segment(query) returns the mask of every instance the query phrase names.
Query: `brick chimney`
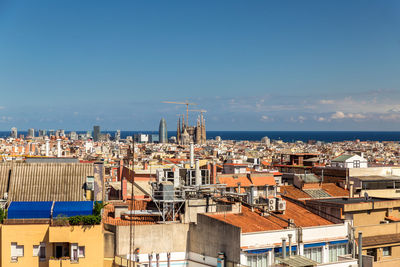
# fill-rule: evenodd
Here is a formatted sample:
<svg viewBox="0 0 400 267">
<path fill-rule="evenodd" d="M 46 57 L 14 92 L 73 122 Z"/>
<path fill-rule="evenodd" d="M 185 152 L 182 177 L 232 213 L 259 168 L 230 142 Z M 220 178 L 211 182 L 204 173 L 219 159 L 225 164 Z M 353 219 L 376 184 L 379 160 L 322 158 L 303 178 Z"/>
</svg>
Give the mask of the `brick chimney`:
<svg viewBox="0 0 400 267">
<path fill-rule="evenodd" d="M 216 184 L 216 179 L 217 173 L 216 162 L 213 162 L 212 165 L 211 173 L 210 182 L 212 184 Z"/>
<path fill-rule="evenodd" d="M 126 195 L 128 195 L 127 192 L 127 182 L 126 178 L 122 178 L 121 185 L 121 193 L 122 197 L 121 195 L 122 200 L 126 201 L 128 196 Z"/>
</svg>

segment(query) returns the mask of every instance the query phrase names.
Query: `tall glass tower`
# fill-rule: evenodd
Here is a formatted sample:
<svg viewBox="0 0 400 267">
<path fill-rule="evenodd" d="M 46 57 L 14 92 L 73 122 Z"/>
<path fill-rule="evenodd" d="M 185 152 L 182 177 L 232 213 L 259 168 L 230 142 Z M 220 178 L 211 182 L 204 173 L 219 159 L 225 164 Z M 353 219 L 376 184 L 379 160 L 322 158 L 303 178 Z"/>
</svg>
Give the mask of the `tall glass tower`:
<svg viewBox="0 0 400 267">
<path fill-rule="evenodd" d="M 95 125 L 93 128 L 93 140 L 94 142 L 98 142 L 100 138 L 100 126 Z"/>
<path fill-rule="evenodd" d="M 162 143 L 167 143 L 168 141 L 167 129 L 166 122 L 164 118 L 163 117 L 160 121 L 159 128 L 159 142 Z"/>
</svg>

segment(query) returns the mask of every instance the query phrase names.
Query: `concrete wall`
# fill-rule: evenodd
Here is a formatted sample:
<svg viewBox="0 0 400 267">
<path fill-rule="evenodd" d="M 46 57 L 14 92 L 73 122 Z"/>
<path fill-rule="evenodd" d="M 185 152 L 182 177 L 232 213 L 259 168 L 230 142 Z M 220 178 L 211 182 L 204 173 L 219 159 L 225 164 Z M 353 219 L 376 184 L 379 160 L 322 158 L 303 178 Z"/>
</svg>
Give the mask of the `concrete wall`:
<svg viewBox="0 0 400 267">
<path fill-rule="evenodd" d="M 113 258 L 115 255 L 115 234 L 112 232 L 108 231 L 104 231 L 104 257 L 107 258 Z"/>
<path fill-rule="evenodd" d="M 69 226 L 51 227 L 47 224 L 39 224 L 35 225 L 29 224 L 21 224 L 19 225 L 3 225 L 1 228 L 1 237 L 2 259 L 1 266 L 34 266 L 45 267 L 55 265 L 60 266 L 60 260 L 52 260 L 53 252 L 53 243 L 58 242 L 76 243 L 80 246 L 85 246 L 85 258 L 79 258 L 79 262 L 73 264 L 68 260 L 62 260 L 63 266 L 69 266 L 70 263 L 74 266 L 103 266 L 103 237 L 101 225 L 91 226 Z M 24 246 L 24 256 L 18 258 L 18 262 L 14 263 L 11 262 L 11 245 L 12 241 Z M 38 257 L 33 255 L 33 246 L 42 242 L 46 244 L 46 261 L 39 261 Z"/>
<path fill-rule="evenodd" d="M 396 222 L 398 223 L 392 223 L 382 224 L 372 225 L 358 226 L 354 229 L 356 234 L 360 231 L 362 231 L 363 235 L 363 237 L 374 236 L 380 235 L 395 234 L 399 234 L 400 232 L 400 222 Z"/>
<path fill-rule="evenodd" d="M 187 224 L 175 223 L 173 224 L 167 224 L 135 225 L 133 234 L 134 238 L 134 249 L 139 248 L 141 253 L 148 253 L 155 252 L 153 253 L 174 252 L 187 252 L 187 244 L 189 225 Z M 115 249 L 116 255 L 125 255 L 129 254 L 130 238 L 130 226 L 116 226 L 115 235 Z"/>
<path fill-rule="evenodd" d="M 241 231 L 240 228 L 202 214 L 198 214 L 197 225 L 194 224 L 190 224 L 189 239 L 189 245 L 188 247 L 189 251 L 208 257 L 216 258 L 219 252 L 224 252 L 226 256 L 226 260 L 232 263 L 236 264 L 240 263 Z"/>
</svg>

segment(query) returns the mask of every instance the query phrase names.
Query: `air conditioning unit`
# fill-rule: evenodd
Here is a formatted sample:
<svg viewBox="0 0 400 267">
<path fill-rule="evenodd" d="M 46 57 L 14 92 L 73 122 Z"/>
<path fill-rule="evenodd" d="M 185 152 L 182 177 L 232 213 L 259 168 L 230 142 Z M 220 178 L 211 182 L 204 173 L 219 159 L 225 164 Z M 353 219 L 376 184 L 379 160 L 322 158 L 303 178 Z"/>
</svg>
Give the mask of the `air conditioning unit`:
<svg viewBox="0 0 400 267">
<path fill-rule="evenodd" d="M 275 211 L 276 209 L 276 200 L 275 198 L 271 198 L 269 199 L 268 200 L 268 211 Z"/>
<path fill-rule="evenodd" d="M 277 202 L 276 209 L 278 211 L 285 211 L 286 209 L 286 201 L 281 198 L 277 198 Z"/>
</svg>

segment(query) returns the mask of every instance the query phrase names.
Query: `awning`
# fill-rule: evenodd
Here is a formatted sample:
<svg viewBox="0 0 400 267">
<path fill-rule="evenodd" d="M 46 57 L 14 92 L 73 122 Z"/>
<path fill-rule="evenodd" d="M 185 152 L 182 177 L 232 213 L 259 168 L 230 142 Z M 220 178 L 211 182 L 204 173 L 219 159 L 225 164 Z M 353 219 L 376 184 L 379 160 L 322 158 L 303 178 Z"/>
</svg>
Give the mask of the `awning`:
<svg viewBox="0 0 400 267">
<path fill-rule="evenodd" d="M 70 217 L 80 215 L 92 215 L 93 213 L 93 201 L 76 201 L 72 202 L 67 201 L 63 202 L 55 202 L 53 212 L 53 218 L 55 218 L 60 215 L 61 216 Z"/>
<path fill-rule="evenodd" d="M 53 203 L 52 201 L 36 202 L 15 202 L 11 202 L 7 212 L 7 218 L 10 219 L 50 219 L 51 215 L 51 210 Z"/>
</svg>

